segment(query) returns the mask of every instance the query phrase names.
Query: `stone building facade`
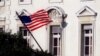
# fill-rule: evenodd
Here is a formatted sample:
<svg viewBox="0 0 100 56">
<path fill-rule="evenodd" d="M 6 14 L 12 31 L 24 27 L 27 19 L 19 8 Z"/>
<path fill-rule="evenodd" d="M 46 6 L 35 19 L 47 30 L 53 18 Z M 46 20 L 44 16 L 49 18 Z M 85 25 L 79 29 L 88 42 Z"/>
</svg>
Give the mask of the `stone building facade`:
<svg viewBox="0 0 100 56">
<path fill-rule="evenodd" d="M 46 26 L 44 26 L 34 31 L 33 34 L 36 39 L 40 45 L 43 49 L 45 51 L 46 49 L 49 53 L 50 52 L 56 56 L 100 56 L 100 42 L 99 44 L 100 36 L 100 5 L 99 0 L 74 0 L 76 1 L 70 0 L 0 0 L 0 31 L 5 30 L 7 32 L 11 31 L 13 33 L 18 33 L 16 32 L 20 31 L 24 34 L 23 35 L 27 40 L 30 45 L 33 49 L 39 48 L 35 42 L 34 40 L 23 26 L 23 25 L 16 15 L 16 11 L 20 13 L 20 12 L 24 10 L 24 9 L 28 11 L 29 14 L 32 14 L 37 11 L 41 9 L 45 9 L 48 13 L 50 17 L 53 22 L 52 22 Z"/>
</svg>

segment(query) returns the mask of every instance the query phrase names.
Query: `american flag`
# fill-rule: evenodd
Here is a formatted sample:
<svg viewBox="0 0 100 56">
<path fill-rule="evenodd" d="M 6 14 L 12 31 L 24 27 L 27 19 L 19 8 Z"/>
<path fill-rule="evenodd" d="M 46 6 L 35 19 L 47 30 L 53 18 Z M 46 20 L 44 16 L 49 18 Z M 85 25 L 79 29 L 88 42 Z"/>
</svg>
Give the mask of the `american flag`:
<svg viewBox="0 0 100 56">
<path fill-rule="evenodd" d="M 22 22 L 23 23 L 24 23 L 27 28 L 31 31 L 33 31 L 41 27 L 50 23 L 51 21 L 51 20 L 47 12 L 47 10 L 46 12 L 43 8 L 42 10 L 40 10 L 36 12 L 29 16 L 25 15 L 18 15 L 18 16 Z"/>
</svg>

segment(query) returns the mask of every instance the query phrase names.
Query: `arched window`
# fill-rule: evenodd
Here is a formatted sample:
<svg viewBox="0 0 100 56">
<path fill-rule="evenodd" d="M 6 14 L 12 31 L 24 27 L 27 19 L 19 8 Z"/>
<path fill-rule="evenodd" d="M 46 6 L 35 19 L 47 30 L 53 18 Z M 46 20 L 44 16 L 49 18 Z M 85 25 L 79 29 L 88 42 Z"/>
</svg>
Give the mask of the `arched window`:
<svg viewBox="0 0 100 56">
<path fill-rule="evenodd" d="M 48 26 L 48 31 L 49 35 L 48 33 L 49 37 L 49 51 L 55 56 L 61 56 L 61 55 L 62 51 L 61 53 L 62 49 L 62 30 L 61 23 L 63 20 L 64 19 L 62 15 L 63 15 L 65 14 L 61 11 L 63 10 L 58 7 L 51 7 L 50 9 L 49 7 L 48 13 L 52 21 Z"/>
</svg>

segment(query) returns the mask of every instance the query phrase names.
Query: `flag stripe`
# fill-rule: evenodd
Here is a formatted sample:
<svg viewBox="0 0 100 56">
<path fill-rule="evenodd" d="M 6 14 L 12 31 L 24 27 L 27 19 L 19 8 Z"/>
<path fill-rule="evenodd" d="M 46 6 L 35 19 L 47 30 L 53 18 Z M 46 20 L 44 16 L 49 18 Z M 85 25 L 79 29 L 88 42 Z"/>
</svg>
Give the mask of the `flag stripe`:
<svg viewBox="0 0 100 56">
<path fill-rule="evenodd" d="M 47 23 L 43 23 L 39 25 L 35 26 L 31 28 L 27 27 L 30 29 L 38 28 L 39 26 L 43 27 L 41 25 L 47 24 L 48 22 Z"/>
<path fill-rule="evenodd" d="M 39 26 L 35 27 L 29 30 L 32 31 L 33 31 L 45 25 L 49 24 L 49 22 L 47 23 L 45 23 Z"/>
<path fill-rule="evenodd" d="M 43 21 L 39 22 L 36 22 L 26 26 L 30 27 L 32 27 L 30 26 L 41 24 L 45 22 L 49 22 L 47 21 Z"/>
<path fill-rule="evenodd" d="M 31 28 L 35 26 L 39 25 L 43 23 L 50 22 L 48 21 L 39 21 L 41 22 L 37 22 L 33 24 L 29 25 L 26 26 L 30 28 Z"/>
<path fill-rule="evenodd" d="M 31 19 L 32 21 L 38 19 L 42 19 L 46 20 L 49 19 L 48 16 L 41 16 L 39 17 L 35 17 Z"/>
<path fill-rule="evenodd" d="M 46 14 L 43 14 L 31 15 L 31 18 L 42 16 L 48 16 L 47 12 Z"/>
<path fill-rule="evenodd" d="M 43 24 L 45 23 L 41 23 L 41 24 L 34 25 L 30 27 L 26 26 L 29 28 L 32 28 Z M 47 23 L 49 22 L 44 22 Z"/>
<path fill-rule="evenodd" d="M 48 16 L 48 14 L 46 13 L 38 13 L 40 14 L 31 15 L 31 17 L 38 16 Z"/>
<path fill-rule="evenodd" d="M 48 20 L 39 19 L 35 19 L 37 20 L 34 20 L 28 24 L 27 25 L 35 24 L 36 22 L 45 21 L 51 21 L 47 19 Z"/>
</svg>

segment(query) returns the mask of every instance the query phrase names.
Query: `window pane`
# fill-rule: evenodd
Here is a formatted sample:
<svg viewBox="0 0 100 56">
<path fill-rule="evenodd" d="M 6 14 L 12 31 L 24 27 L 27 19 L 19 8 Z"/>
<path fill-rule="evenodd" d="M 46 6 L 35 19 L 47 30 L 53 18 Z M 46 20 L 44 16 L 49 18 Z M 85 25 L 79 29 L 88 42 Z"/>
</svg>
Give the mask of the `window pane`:
<svg viewBox="0 0 100 56">
<path fill-rule="evenodd" d="M 89 37 L 85 37 L 85 45 L 89 45 Z"/>
<path fill-rule="evenodd" d="M 86 46 L 85 49 L 85 55 L 89 55 L 89 46 Z"/>
<path fill-rule="evenodd" d="M 57 46 L 57 38 L 54 38 L 54 46 Z"/>
<path fill-rule="evenodd" d="M 92 24 L 82 24 L 81 27 L 81 35 L 82 33 L 81 38 L 81 56 L 91 56 L 92 54 L 92 48 L 93 50 L 92 45 L 92 38 L 93 40 L 92 36 L 93 38 L 92 33 Z M 84 44 L 83 45 L 83 43 L 84 43 Z"/>
<path fill-rule="evenodd" d="M 61 32 L 61 28 L 59 26 L 55 26 L 53 27 L 52 28 L 52 33 L 60 33 Z"/>
<path fill-rule="evenodd" d="M 24 27 L 20 27 L 19 29 L 21 34 L 24 36 L 27 36 L 27 31 Z"/>
<path fill-rule="evenodd" d="M 19 27 L 19 30 L 22 31 L 23 31 L 24 27 Z"/>
<path fill-rule="evenodd" d="M 61 49 L 60 45 L 60 41 L 61 29 L 59 25 L 54 25 L 50 27 L 50 52 L 55 56 L 59 56 L 60 54 L 60 47 Z"/>
<path fill-rule="evenodd" d="M 27 30 L 23 30 L 24 32 L 24 36 L 27 36 Z"/>
<path fill-rule="evenodd" d="M 54 33 L 52 34 L 57 35 L 59 33 Z"/>
<path fill-rule="evenodd" d="M 88 35 L 89 31 L 90 30 L 85 30 L 85 34 L 86 32 Z"/>
<path fill-rule="evenodd" d="M 57 55 L 57 47 L 54 47 L 54 55 Z"/>
</svg>

